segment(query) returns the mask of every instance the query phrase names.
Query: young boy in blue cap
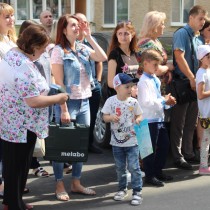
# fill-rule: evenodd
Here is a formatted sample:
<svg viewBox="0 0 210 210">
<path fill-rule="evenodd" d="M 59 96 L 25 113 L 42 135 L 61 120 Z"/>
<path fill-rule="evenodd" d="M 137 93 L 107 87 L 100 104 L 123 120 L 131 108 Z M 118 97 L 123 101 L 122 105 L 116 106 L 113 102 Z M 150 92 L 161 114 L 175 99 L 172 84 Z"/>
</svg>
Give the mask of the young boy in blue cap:
<svg viewBox="0 0 210 210">
<path fill-rule="evenodd" d="M 132 78 L 128 75 L 124 73 L 119 73 L 114 77 L 113 84 L 117 94 L 108 98 L 102 110 L 104 122 L 111 122 L 111 142 L 116 168 L 119 183 L 118 188 L 118 192 L 114 195 L 114 200 L 119 201 L 123 200 L 127 195 L 127 178 L 126 174 L 127 170 L 131 173 L 131 185 L 133 192 L 131 203 L 133 205 L 140 205 L 142 202 L 142 180 L 140 168 L 139 163 L 139 150 L 134 128 L 135 123 L 140 124 L 142 111 L 138 102 L 137 99 L 131 97 L 131 90 L 133 85 L 138 82 L 138 78 Z"/>
</svg>

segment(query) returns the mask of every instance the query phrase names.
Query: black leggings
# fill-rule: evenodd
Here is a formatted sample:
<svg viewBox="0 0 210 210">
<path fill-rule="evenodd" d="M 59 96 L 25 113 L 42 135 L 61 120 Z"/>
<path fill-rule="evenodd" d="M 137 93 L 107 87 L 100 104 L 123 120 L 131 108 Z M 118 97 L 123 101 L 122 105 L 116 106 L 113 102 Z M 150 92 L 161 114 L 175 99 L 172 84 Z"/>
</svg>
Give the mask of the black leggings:
<svg viewBox="0 0 210 210">
<path fill-rule="evenodd" d="M 2 140 L 2 146 L 3 152 L 2 157 L 3 169 L 4 185 L 5 183 L 3 204 L 8 205 L 8 210 L 25 210 L 26 208 L 24 203 L 22 199 L 23 192 L 26 184 L 27 178 L 32 157 L 36 139 L 36 134 L 28 130 L 27 135 L 27 143 L 14 143 Z"/>
</svg>

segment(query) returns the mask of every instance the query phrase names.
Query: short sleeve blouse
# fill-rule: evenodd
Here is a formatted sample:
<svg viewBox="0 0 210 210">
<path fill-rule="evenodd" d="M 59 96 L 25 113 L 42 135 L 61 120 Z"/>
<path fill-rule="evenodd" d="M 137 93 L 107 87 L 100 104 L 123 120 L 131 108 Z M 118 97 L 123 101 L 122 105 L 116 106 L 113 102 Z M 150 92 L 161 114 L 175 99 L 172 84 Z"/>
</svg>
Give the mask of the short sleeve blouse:
<svg viewBox="0 0 210 210">
<path fill-rule="evenodd" d="M 11 142 L 20 143 L 25 143 L 27 140 L 27 129 L 37 134 L 38 138 L 46 138 L 48 134 L 48 108 L 32 108 L 27 105 L 24 99 L 34 97 L 41 95 L 47 95 L 49 89 L 48 85 L 43 77 L 42 77 L 34 63 L 30 60 L 25 55 L 14 49 L 12 49 L 6 54 L 4 58 L 1 62 L 0 75 L 0 91 L 0 131 L 1 139 Z"/>
</svg>

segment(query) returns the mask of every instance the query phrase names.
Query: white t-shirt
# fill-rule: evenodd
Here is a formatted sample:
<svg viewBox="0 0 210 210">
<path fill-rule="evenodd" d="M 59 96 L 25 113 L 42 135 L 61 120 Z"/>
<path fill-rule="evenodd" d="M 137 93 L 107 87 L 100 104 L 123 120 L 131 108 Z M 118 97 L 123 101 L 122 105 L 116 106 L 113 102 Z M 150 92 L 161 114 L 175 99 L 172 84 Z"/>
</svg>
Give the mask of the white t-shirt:
<svg viewBox="0 0 210 210">
<path fill-rule="evenodd" d="M 131 97 L 130 96 L 127 100 L 123 101 L 118 100 L 116 95 L 107 99 L 102 109 L 102 113 L 107 114 L 113 115 L 114 114 L 118 115 L 120 118 L 119 122 L 115 123 L 111 121 L 111 140 L 110 144 L 114 146 L 125 147 L 127 147 L 137 145 L 137 141 L 135 131 L 134 133 L 135 116 L 138 115 L 142 114 L 142 111 L 139 104 L 137 100 Z"/>
<path fill-rule="evenodd" d="M 202 82 L 204 82 L 205 86 L 205 91 L 206 91 L 210 90 L 210 69 L 207 69 L 199 68 L 196 74 L 196 89 L 198 88 L 198 84 Z M 202 118 L 206 118 L 210 117 L 210 97 L 207 97 L 207 98 L 200 100 L 198 98 L 198 106 L 200 114 L 200 115 Z"/>
</svg>

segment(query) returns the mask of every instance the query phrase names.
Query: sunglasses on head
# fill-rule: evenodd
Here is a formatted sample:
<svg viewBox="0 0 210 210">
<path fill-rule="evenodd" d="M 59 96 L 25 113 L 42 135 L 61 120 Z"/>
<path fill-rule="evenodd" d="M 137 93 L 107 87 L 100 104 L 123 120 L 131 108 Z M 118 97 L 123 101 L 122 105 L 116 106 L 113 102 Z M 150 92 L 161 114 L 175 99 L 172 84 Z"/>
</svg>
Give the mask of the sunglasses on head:
<svg viewBox="0 0 210 210">
<path fill-rule="evenodd" d="M 131 24 L 133 23 L 129 20 L 119 20 L 117 24 L 118 25 L 124 23 L 127 25 Z"/>
</svg>

